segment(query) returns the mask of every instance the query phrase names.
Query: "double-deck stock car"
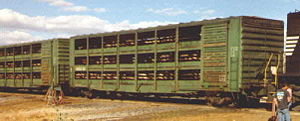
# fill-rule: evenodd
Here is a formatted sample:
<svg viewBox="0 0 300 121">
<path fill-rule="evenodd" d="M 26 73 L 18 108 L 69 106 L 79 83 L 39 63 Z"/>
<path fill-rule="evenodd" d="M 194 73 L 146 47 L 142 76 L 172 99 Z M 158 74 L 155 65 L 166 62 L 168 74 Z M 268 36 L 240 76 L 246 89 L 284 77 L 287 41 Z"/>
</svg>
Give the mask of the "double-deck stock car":
<svg viewBox="0 0 300 121">
<path fill-rule="evenodd" d="M 66 86 L 69 82 L 69 39 L 53 39 L 51 40 L 37 41 L 29 43 L 18 44 L 3 46 L 0 47 L 0 85 L 2 90 L 23 89 L 38 90 L 42 90 L 46 89 L 51 85 L 62 85 Z"/>
<path fill-rule="evenodd" d="M 75 36 L 68 39 L 58 39 L 5 46 L 0 47 L 0 70 L 0 82 L 1 88 L 46 88 L 51 85 L 62 86 L 66 92 L 70 93 L 81 92 L 89 96 L 100 95 L 105 93 L 116 94 L 116 93 L 143 96 L 171 96 L 194 97 L 206 97 L 209 103 L 215 104 L 219 104 L 245 101 L 247 97 L 258 99 L 270 95 L 274 90 L 278 83 L 276 78 L 278 73 L 282 73 L 283 63 L 282 55 L 284 43 L 284 23 L 281 21 L 249 16 L 239 16 L 226 18 L 200 21 L 132 30 Z"/>
</svg>

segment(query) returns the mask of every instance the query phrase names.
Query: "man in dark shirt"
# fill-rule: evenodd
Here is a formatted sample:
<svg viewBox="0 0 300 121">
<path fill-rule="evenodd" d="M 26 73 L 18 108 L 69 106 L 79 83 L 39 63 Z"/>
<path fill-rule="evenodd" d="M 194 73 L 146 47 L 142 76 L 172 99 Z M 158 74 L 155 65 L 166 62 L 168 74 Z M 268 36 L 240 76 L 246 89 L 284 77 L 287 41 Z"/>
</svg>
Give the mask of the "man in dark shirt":
<svg viewBox="0 0 300 121">
<path fill-rule="evenodd" d="M 290 98 L 291 99 L 289 94 L 287 90 L 285 90 L 289 87 L 288 86 L 287 84 L 283 84 L 279 86 L 281 86 L 281 89 L 278 89 L 274 96 L 275 96 L 273 100 L 274 104 L 273 102 L 273 115 L 275 115 L 275 108 L 277 108 L 277 117 L 278 121 L 290 121 L 290 116 L 288 106 L 288 102 L 290 102 Z"/>
</svg>

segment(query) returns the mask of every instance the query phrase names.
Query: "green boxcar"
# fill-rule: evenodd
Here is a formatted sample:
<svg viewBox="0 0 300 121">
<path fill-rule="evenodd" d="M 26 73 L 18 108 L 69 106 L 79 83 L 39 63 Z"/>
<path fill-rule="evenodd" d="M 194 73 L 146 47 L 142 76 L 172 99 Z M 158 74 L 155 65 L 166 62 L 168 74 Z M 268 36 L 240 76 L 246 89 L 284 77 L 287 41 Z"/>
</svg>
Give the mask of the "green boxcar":
<svg viewBox="0 0 300 121">
<path fill-rule="evenodd" d="M 7 87 L 22 89 L 27 88 L 34 88 L 38 89 L 41 87 L 49 87 L 49 85 L 53 84 L 56 86 L 59 84 L 68 84 L 69 78 L 69 39 L 52 39 L 50 40 L 38 41 L 19 44 L 8 45 L 4 46 L 0 46 L 0 87 L 4 88 Z"/>
<path fill-rule="evenodd" d="M 248 92 L 247 89 L 260 95 L 267 83 L 264 79 L 272 80 L 272 76 L 268 67 L 273 66 L 277 66 L 277 63 L 283 61 L 279 57 L 281 51 L 283 51 L 284 39 L 283 21 L 267 19 L 256 17 L 240 16 L 235 17 L 176 24 L 133 30 L 85 35 L 71 37 L 70 42 L 70 83 L 71 87 L 76 87 L 107 91 L 137 92 L 148 93 L 185 93 L 201 91 Z M 280 71 L 283 64 L 278 66 Z M 269 59 L 271 63 L 267 63 Z"/>
</svg>

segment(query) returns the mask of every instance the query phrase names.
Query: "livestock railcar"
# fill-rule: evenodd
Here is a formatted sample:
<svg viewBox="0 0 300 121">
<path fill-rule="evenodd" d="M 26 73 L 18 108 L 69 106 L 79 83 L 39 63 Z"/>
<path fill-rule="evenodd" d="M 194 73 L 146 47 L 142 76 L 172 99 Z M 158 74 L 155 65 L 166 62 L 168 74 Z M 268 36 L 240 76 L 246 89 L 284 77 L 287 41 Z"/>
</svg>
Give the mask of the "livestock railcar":
<svg viewBox="0 0 300 121">
<path fill-rule="evenodd" d="M 79 90 L 135 93 L 144 94 L 160 94 L 206 96 L 209 101 L 213 103 L 219 103 L 225 99 L 236 100 L 242 95 L 249 97 L 258 98 L 268 95 L 270 91 L 274 91 L 274 87 L 277 83 L 276 77 L 276 73 L 271 74 L 271 69 L 278 73 L 282 72 L 282 54 L 284 43 L 284 26 L 282 21 L 249 16 L 233 17 L 176 24 L 141 29 L 104 33 L 75 36 L 70 38 L 70 87 L 79 89 Z"/>
<path fill-rule="evenodd" d="M 52 40 L 37 41 L 10 45 L 0 46 L 0 89 L 46 89 L 52 85 L 63 85 L 68 84 L 69 76 L 69 39 L 50 39 Z"/>
</svg>

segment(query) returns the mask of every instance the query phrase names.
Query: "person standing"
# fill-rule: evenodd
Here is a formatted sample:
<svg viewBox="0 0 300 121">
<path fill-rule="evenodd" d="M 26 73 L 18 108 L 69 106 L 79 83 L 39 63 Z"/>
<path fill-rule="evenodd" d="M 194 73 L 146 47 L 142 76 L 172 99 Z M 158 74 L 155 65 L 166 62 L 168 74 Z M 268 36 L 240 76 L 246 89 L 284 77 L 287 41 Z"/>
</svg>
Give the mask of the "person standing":
<svg viewBox="0 0 300 121">
<path fill-rule="evenodd" d="M 289 92 L 287 91 L 288 87 L 288 84 L 285 83 L 285 84 L 280 85 L 281 88 L 277 90 L 274 96 L 275 96 L 273 100 L 273 106 L 272 110 L 273 112 L 273 116 L 275 116 L 275 110 L 277 107 L 277 120 L 280 121 L 291 121 L 289 112 L 289 108 L 288 105 L 290 101 L 291 103 L 291 100 Z"/>
<path fill-rule="evenodd" d="M 292 100 L 292 95 L 293 97 L 292 92 L 292 87 L 291 89 L 290 85 L 288 85 L 287 89 L 286 89 L 289 94 L 289 97 L 287 98 L 290 98 L 288 104 L 288 109 L 291 110 Z"/>
</svg>

